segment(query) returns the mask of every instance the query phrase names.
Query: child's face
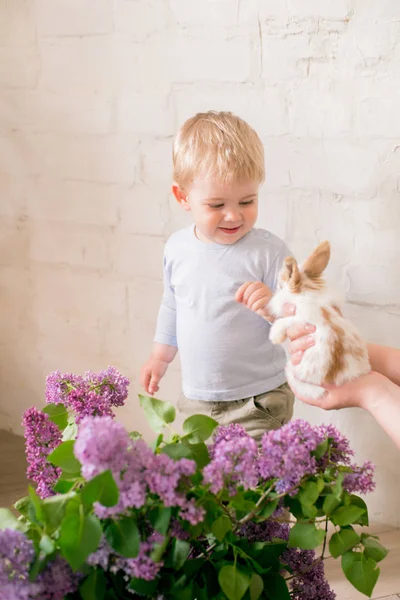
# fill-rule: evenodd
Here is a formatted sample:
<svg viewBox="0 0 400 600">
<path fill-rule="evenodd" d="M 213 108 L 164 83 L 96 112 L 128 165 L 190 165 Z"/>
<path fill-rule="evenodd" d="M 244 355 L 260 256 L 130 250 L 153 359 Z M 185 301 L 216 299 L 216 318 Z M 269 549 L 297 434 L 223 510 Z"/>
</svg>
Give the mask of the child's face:
<svg viewBox="0 0 400 600">
<path fill-rule="evenodd" d="M 202 241 L 229 245 L 238 241 L 251 230 L 256 221 L 258 213 L 258 197 L 259 183 L 252 181 L 240 184 L 219 183 L 213 179 L 197 178 L 193 182 L 187 192 L 183 192 L 178 186 L 173 185 L 173 192 L 178 201 L 185 210 L 191 211 L 196 228 L 196 235 Z"/>
</svg>

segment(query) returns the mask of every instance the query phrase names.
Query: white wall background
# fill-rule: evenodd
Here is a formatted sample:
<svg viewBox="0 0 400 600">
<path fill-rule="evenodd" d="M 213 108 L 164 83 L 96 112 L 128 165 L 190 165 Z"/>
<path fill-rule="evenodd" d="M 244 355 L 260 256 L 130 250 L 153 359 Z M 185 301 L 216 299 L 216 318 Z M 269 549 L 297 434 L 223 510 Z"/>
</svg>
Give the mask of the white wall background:
<svg viewBox="0 0 400 600">
<path fill-rule="evenodd" d="M 347 312 L 370 341 L 400 346 L 400 1 L 394 0 L 0 0 L 0 383 L 1 387 L 0 426 L 18 431 L 22 411 L 33 403 L 42 404 L 45 374 L 55 369 L 80 372 L 114 364 L 132 378 L 131 400 L 119 415 L 131 429 L 142 429 L 149 435 L 136 399 L 138 370 L 149 352 L 161 290 L 162 246 L 170 233 L 187 222 L 169 196 L 171 139 L 181 122 L 198 110 L 222 109 L 236 112 L 257 129 L 265 143 L 268 178 L 262 194 L 259 224 L 285 238 L 300 259 L 320 240 L 328 238 L 334 247 L 330 278 L 342 284 L 347 296 Z M 399 525 L 400 455 L 367 414 L 355 411 L 329 414 L 299 406 L 297 413 L 314 421 L 332 421 L 349 435 L 360 459 L 370 458 L 377 464 L 378 490 L 370 499 L 372 518 Z M 162 385 L 161 398 L 175 400 L 180 390 L 179 365 L 175 364 Z"/>
</svg>

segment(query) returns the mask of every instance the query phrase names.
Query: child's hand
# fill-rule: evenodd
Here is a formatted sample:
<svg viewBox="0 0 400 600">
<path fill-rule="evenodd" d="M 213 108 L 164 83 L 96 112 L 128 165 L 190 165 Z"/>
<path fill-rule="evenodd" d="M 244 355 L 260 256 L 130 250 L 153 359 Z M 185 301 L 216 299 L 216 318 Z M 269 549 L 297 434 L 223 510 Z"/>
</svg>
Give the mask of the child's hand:
<svg viewBox="0 0 400 600">
<path fill-rule="evenodd" d="M 237 291 L 235 297 L 236 301 L 245 305 L 246 307 L 255 312 L 270 322 L 274 322 L 274 317 L 267 311 L 267 306 L 273 294 L 269 287 L 258 281 L 253 282 L 245 282 Z"/>
<path fill-rule="evenodd" d="M 167 369 L 169 362 L 151 356 L 143 366 L 140 373 L 140 383 L 147 393 L 151 395 L 155 394 L 159 390 L 159 386 L 158 384 L 164 375 Z"/>
</svg>

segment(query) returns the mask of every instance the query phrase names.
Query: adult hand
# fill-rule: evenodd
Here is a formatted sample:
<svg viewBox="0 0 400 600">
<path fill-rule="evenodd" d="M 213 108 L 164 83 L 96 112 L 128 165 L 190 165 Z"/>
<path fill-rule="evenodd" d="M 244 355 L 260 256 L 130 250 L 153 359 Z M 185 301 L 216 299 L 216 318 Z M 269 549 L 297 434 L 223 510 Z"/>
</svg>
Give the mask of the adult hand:
<svg viewBox="0 0 400 600">
<path fill-rule="evenodd" d="M 295 323 L 287 329 L 287 336 L 290 341 L 288 345 L 288 351 L 291 356 L 291 363 L 294 365 L 298 365 L 301 361 L 306 350 L 315 344 L 315 339 L 313 334 L 316 330 L 316 328 L 313 324 L 307 323 Z M 286 304 L 284 307 L 284 317 L 294 315 L 296 311 L 296 307 L 291 304 Z"/>
<path fill-rule="evenodd" d="M 296 389 L 296 383 L 292 384 L 291 386 L 296 398 L 307 404 L 321 408 L 325 410 L 336 410 L 353 407 L 360 407 L 369 410 L 371 403 L 376 401 L 379 396 L 379 390 L 386 386 L 388 382 L 387 378 L 377 372 L 371 371 L 371 372 L 340 386 L 330 385 L 326 385 L 320 386 L 326 389 L 325 395 L 317 400 L 308 398 Z"/>
</svg>

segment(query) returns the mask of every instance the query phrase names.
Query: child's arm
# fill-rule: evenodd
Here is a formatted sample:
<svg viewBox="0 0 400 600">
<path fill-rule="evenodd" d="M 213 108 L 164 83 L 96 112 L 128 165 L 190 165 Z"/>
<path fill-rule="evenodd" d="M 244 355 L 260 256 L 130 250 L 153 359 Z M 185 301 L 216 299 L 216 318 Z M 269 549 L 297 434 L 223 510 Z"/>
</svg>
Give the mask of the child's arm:
<svg viewBox="0 0 400 600">
<path fill-rule="evenodd" d="M 164 253 L 164 292 L 158 316 L 156 330 L 153 347 L 150 357 L 143 366 L 140 373 L 140 383 L 147 393 L 152 395 L 159 390 L 159 382 L 164 375 L 170 362 L 173 360 L 177 352 L 176 325 L 176 308 L 175 293 L 171 281 L 170 265 Z"/>
<path fill-rule="evenodd" d="M 140 384 L 151 396 L 159 390 L 159 382 L 164 375 L 170 362 L 173 360 L 177 352 L 177 347 L 162 344 L 155 342 L 153 345 L 153 349 L 149 358 L 143 366 L 140 373 Z"/>
<path fill-rule="evenodd" d="M 246 282 L 238 289 L 235 295 L 235 300 L 240 303 L 244 304 L 246 307 L 255 312 L 270 322 L 274 322 L 274 317 L 267 311 L 267 305 L 272 296 L 272 292 L 268 286 L 261 282 L 257 281 L 253 282 Z"/>
</svg>

